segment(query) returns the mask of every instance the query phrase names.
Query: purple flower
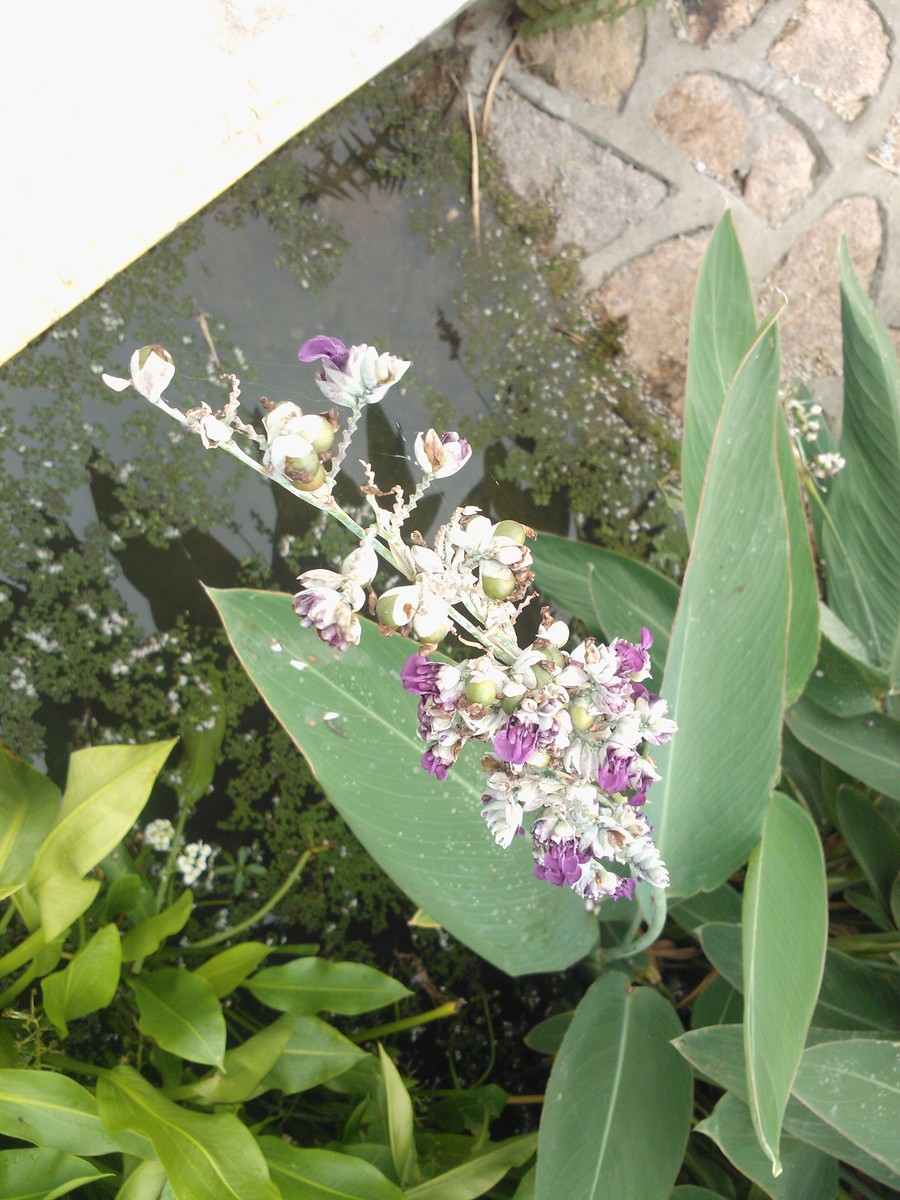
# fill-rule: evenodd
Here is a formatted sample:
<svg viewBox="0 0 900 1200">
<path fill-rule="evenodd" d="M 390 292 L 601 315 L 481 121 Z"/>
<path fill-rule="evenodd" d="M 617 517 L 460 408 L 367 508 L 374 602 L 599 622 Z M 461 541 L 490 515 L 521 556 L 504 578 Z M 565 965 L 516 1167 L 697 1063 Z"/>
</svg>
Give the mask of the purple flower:
<svg viewBox="0 0 900 1200">
<path fill-rule="evenodd" d="M 440 664 L 430 661 L 425 655 L 415 654 L 408 658 L 401 671 L 401 679 L 403 688 L 410 693 L 421 696 L 436 696 L 438 692 L 437 676 L 440 669 Z"/>
<path fill-rule="evenodd" d="M 501 760 L 515 765 L 522 765 L 533 753 L 537 744 L 539 732 L 537 726 L 522 723 L 515 716 L 511 716 L 507 723 L 495 736 L 493 740 L 494 751 Z"/>
<path fill-rule="evenodd" d="M 450 764 L 442 761 L 436 757 L 433 748 L 429 748 L 422 757 L 421 764 L 423 768 L 440 781 L 444 781 L 448 772 Z"/>
<path fill-rule="evenodd" d="M 649 672 L 649 657 L 648 653 L 653 641 L 652 635 L 646 627 L 642 627 L 640 645 L 631 644 L 617 639 L 614 643 L 614 647 L 621 671 L 627 674 Z"/>
<path fill-rule="evenodd" d="M 590 860 L 591 856 L 590 852 L 578 852 L 573 841 L 551 843 L 544 849 L 542 858 L 535 863 L 535 873 L 536 877 L 556 886 L 573 885 L 579 881 L 582 871 L 582 864 Z"/>
<path fill-rule="evenodd" d="M 320 334 L 305 342 L 298 352 L 298 359 L 302 362 L 310 362 L 319 359 L 327 360 L 333 367 L 340 369 L 346 360 L 349 352 L 345 344 L 339 339 Z"/>
<path fill-rule="evenodd" d="M 636 879 L 629 877 L 624 877 L 621 881 L 612 894 L 612 898 L 615 902 L 621 899 L 631 899 L 636 885 Z"/>
<path fill-rule="evenodd" d="M 359 645 L 361 628 L 358 618 L 343 601 L 337 591 L 329 588 L 310 588 L 296 594 L 292 601 L 292 607 L 305 628 L 315 628 L 318 637 L 333 649 L 342 652 L 351 645 Z"/>
<path fill-rule="evenodd" d="M 598 775 L 598 782 L 601 788 L 608 792 L 613 793 L 622 791 L 628 785 L 629 768 L 633 759 L 633 755 L 629 753 L 625 755 L 618 754 L 615 747 L 608 747 L 606 760 L 600 768 Z"/>
</svg>

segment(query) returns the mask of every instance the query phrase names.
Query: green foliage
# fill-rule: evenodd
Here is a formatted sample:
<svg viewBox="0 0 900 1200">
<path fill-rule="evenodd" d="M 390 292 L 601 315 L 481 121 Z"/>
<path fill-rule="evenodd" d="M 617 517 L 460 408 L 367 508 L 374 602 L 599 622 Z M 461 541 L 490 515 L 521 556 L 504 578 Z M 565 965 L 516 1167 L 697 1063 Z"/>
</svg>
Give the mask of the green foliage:
<svg viewBox="0 0 900 1200">
<path fill-rule="evenodd" d="M 658 0 L 516 0 L 515 6 L 525 17 L 518 27 L 519 37 L 527 37 L 553 30 L 563 30 L 602 19 L 612 22 L 634 9 L 642 9 L 652 6 Z"/>
</svg>

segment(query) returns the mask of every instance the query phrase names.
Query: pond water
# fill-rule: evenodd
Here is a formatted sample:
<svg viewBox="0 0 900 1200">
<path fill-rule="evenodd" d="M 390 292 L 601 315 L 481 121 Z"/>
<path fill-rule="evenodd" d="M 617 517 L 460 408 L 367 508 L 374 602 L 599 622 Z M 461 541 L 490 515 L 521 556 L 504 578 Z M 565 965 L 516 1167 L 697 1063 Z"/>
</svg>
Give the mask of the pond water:
<svg viewBox="0 0 900 1200">
<path fill-rule="evenodd" d="M 349 455 L 342 501 L 353 503 L 359 457 L 373 462 L 380 486 L 415 486 L 410 447 L 420 429 L 457 429 L 476 443 L 479 458 L 418 508 L 426 535 L 461 503 L 477 503 L 496 519 L 511 517 L 561 533 L 578 526 L 664 562 L 679 535 L 656 482 L 667 463 L 652 434 L 669 428 L 641 411 L 630 381 L 583 351 L 593 344 L 570 301 L 559 296 L 523 222 L 504 223 L 484 206 L 480 246 L 473 235 L 463 128 L 455 119 L 453 71 L 435 59 L 395 71 L 277 153 L 0 370 L 0 670 L 9 683 L 0 698 L 0 737 L 12 750 L 42 765 L 62 784 L 69 752 L 86 744 L 167 737 L 203 727 L 213 696 L 228 695 L 229 721 L 215 783 L 216 803 L 195 831 L 231 847 L 262 844 L 276 884 L 302 841 L 335 846 L 286 911 L 302 941 L 311 934 L 348 955 L 377 957 L 377 939 L 409 906 L 365 857 L 347 852 L 353 838 L 321 801 L 297 753 L 258 705 L 229 653 L 201 585 L 253 584 L 290 590 L 299 570 L 346 552 L 347 545 L 308 508 L 224 455 L 212 454 L 131 391 L 116 396 L 99 381 L 101 370 L 124 375 L 134 347 L 160 341 L 174 355 L 178 372 L 166 398 L 183 406 L 224 403 L 221 370 L 240 375 L 244 418 L 260 416 L 259 398 L 294 400 L 315 412 L 325 406 L 296 348 L 316 332 L 386 348 L 414 362 L 410 371 L 369 416 Z M 535 992 L 530 1012 L 539 1019 L 543 1002 Z"/>
</svg>

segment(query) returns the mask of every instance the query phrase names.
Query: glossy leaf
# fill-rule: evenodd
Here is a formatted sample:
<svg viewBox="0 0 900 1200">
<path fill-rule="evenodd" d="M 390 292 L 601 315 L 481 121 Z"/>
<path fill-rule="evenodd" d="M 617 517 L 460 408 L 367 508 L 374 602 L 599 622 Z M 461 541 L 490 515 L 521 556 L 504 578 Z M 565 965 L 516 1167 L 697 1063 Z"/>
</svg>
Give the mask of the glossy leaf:
<svg viewBox="0 0 900 1200">
<path fill-rule="evenodd" d="M 777 1178 L 773 1178 L 770 1161 L 759 1147 L 747 1106 L 730 1093 L 720 1099 L 711 1116 L 697 1125 L 696 1129 L 711 1138 L 734 1165 L 774 1200 L 831 1200 L 836 1195 L 838 1182 L 837 1161 L 790 1136 L 783 1136 L 781 1151 L 783 1170 Z"/>
<path fill-rule="evenodd" d="M 537 1144 L 537 1134 L 528 1134 L 502 1142 L 449 1170 L 407 1190 L 405 1194 L 408 1200 L 474 1200 L 482 1196 L 512 1168 L 523 1165 L 534 1155 Z"/>
<path fill-rule="evenodd" d="M 536 586 L 540 593 L 583 620 L 591 633 L 608 641 L 618 636 L 633 641 L 639 640 L 641 626 L 648 628 L 653 636 L 652 662 L 657 689 L 661 680 L 679 596 L 679 588 L 673 581 L 644 564 L 620 554 L 551 534 L 540 533 L 532 548 L 535 565 Z"/>
<path fill-rule="evenodd" d="M 378 1048 L 382 1077 L 386 1124 L 393 1166 L 401 1186 L 406 1190 L 418 1181 L 419 1175 L 414 1134 L 414 1116 L 411 1098 L 400 1074 L 391 1058 L 380 1044 Z"/>
<path fill-rule="evenodd" d="M 253 1095 L 275 1088 L 287 1094 L 297 1094 L 341 1075 L 362 1059 L 368 1059 L 368 1055 L 329 1024 L 314 1016 L 286 1016 L 280 1019 L 290 1023 L 291 1033 L 278 1059 L 264 1077 Z"/>
<path fill-rule="evenodd" d="M 900 540 L 897 536 L 897 514 L 900 509 L 900 367 L 891 339 L 855 273 L 845 241 L 841 245 L 841 310 L 844 359 L 844 401 L 841 451 L 847 465 L 831 482 L 828 512 L 835 530 L 826 525 L 824 544 L 829 605 L 864 643 L 874 665 L 890 668 L 900 624 Z"/>
<path fill-rule="evenodd" d="M 785 685 L 790 590 L 788 524 L 776 449 L 779 361 L 777 330 L 771 323 L 763 329 L 729 389 L 713 444 L 707 477 L 662 687 L 680 729 L 672 741 L 654 750 L 662 781 L 651 788 L 647 814 L 670 874 L 675 897 L 718 887 L 745 861 L 759 834 L 778 766 Z"/>
<path fill-rule="evenodd" d="M 261 1137 L 259 1142 L 274 1181 L 280 1189 L 283 1200 L 403 1200 L 405 1193 L 368 1162 L 352 1155 L 317 1149 L 313 1150 L 297 1148 L 275 1137 Z"/>
<path fill-rule="evenodd" d="M 710 922 L 739 923 L 741 918 L 741 896 L 730 884 L 724 883 L 712 892 L 701 892 L 669 906 L 668 913 L 687 933 L 694 933 L 698 927 Z"/>
<path fill-rule="evenodd" d="M 611 1195 L 639 1196 L 644 1200 L 667 1200 L 680 1168 L 690 1126 L 692 1103 L 691 1071 L 668 1043 L 683 1029 L 671 1006 L 653 988 L 632 988 L 623 972 L 609 971 L 597 980 L 582 999 L 551 1072 L 540 1130 L 536 1192 L 536 1200 L 594 1200 Z M 636 1154 L 633 1135 L 636 1128 L 653 1129 L 653 1155 Z"/>
<path fill-rule="evenodd" d="M 743 1018 L 744 1004 L 742 995 L 723 976 L 716 976 L 695 1000 L 691 1008 L 691 1027 L 697 1029 L 709 1025 L 716 1025 L 740 1023 Z"/>
<path fill-rule="evenodd" d="M 164 1167 L 157 1159 L 143 1161 L 131 1172 L 115 1196 L 115 1200 L 166 1200 L 165 1190 L 168 1186 Z"/>
<path fill-rule="evenodd" d="M 893 1171 L 900 1172 L 900 1042 L 851 1040 L 824 1043 L 807 1049 L 804 1053 L 794 1086 L 794 1094 L 819 1117 Z"/>
<path fill-rule="evenodd" d="M 122 939 L 122 956 L 124 963 L 147 957 L 153 954 L 167 938 L 182 930 L 189 920 L 193 906 L 193 893 L 187 889 L 167 908 L 141 922 L 125 933 Z"/>
<path fill-rule="evenodd" d="M 351 963 L 334 963 L 314 956 L 263 969 L 250 978 L 245 985 L 256 998 L 270 1008 L 299 1015 L 311 1015 L 325 1010 L 346 1015 L 355 1015 L 377 1009 L 411 995 L 408 989 L 396 980 L 366 965 Z"/>
<path fill-rule="evenodd" d="M 596 927 L 573 892 L 548 886 L 534 878 L 530 849 L 520 838 L 505 852 L 494 844 L 479 813 L 483 784 L 477 747 L 469 747 L 441 784 L 420 768 L 424 744 L 417 738 L 416 700 L 403 691 L 399 681 L 402 665 L 418 646 L 399 637 L 383 638 L 372 624 L 363 620 L 362 643 L 342 656 L 333 652 L 297 621 L 288 597 L 272 593 L 236 590 L 210 592 L 242 664 L 281 723 L 309 760 L 323 789 L 369 852 L 414 901 L 457 938 L 509 974 L 561 970 L 586 954 L 596 939 Z"/>
<path fill-rule="evenodd" d="M 786 721 L 794 736 L 805 745 L 852 777 L 893 798 L 900 798 L 900 722 L 878 713 L 849 718 L 840 718 L 815 705 L 804 696 L 786 712 Z"/>
<path fill-rule="evenodd" d="M 21 1148 L 0 1151 L 0 1195 L 5 1200 L 44 1200 L 48 1197 L 56 1198 L 69 1194 L 76 1188 L 102 1178 L 108 1178 L 110 1173 L 102 1173 L 94 1165 L 80 1157 L 47 1148 Z"/>
<path fill-rule="evenodd" d="M 716 1193 L 706 1188 L 692 1185 L 680 1185 L 674 1189 L 669 1200 L 723 1200 L 720 1193 Z"/>
<path fill-rule="evenodd" d="M 68 1035 L 67 1022 L 102 1009 L 111 1003 L 119 983 L 121 964 L 121 940 L 117 926 L 109 923 L 99 929 L 63 970 L 42 979 L 42 992 L 45 1012 L 64 1039 Z"/>
<path fill-rule="evenodd" d="M 548 1017 L 530 1030 L 524 1039 L 527 1046 L 538 1053 L 555 1056 L 559 1051 L 564 1037 L 571 1025 L 574 1015 L 574 1010 Z"/>
<path fill-rule="evenodd" d="M 756 331 L 755 306 L 743 255 L 735 230 L 730 210 L 726 210 L 710 238 L 701 268 L 694 299 L 690 327 L 687 372 L 682 467 L 685 520 L 689 538 L 693 537 L 709 455 L 727 391 L 755 337 Z"/>
<path fill-rule="evenodd" d="M 268 955 L 270 948 L 263 943 L 255 942 L 242 942 L 216 954 L 195 968 L 193 973 L 209 982 L 217 998 L 221 999 L 228 995 L 246 979 Z"/>
<path fill-rule="evenodd" d="M 838 717 L 860 716 L 877 710 L 888 687 L 886 674 L 872 667 L 833 643 L 823 629 L 819 655 L 815 670 L 808 680 L 804 693 L 805 697 L 821 708 Z M 819 613 L 827 611 L 823 604 Z"/>
<path fill-rule="evenodd" d="M 129 1067 L 118 1067 L 99 1078 L 97 1094 L 99 1111 L 105 1123 L 113 1131 L 128 1129 L 136 1130 L 151 1140 L 157 1155 L 164 1167 L 176 1198 L 188 1197 L 192 1200 L 280 1200 L 279 1190 L 271 1181 L 260 1149 L 251 1131 L 232 1114 L 208 1115 L 195 1113 L 175 1104 Z"/>
<path fill-rule="evenodd" d="M 855 859 L 865 873 L 875 896 L 880 899 L 886 911 L 890 911 L 890 895 L 900 864 L 900 835 L 867 795 L 858 789 L 844 785 L 839 789 L 837 808 L 838 823 L 845 840 Z"/>
<path fill-rule="evenodd" d="M 211 985 L 182 967 L 171 967 L 145 973 L 129 982 L 136 995 L 140 1012 L 139 1027 L 144 1035 L 154 1039 L 161 1048 L 191 1062 L 222 1066 L 226 1041 L 226 1031 L 223 1013 Z"/>
<path fill-rule="evenodd" d="M 751 855 L 745 883 L 743 910 L 744 1045 L 748 1080 L 748 1097 L 754 1128 L 776 1174 L 780 1173 L 779 1144 L 783 1115 L 816 1002 L 824 966 L 828 920 L 825 866 L 820 842 L 814 824 L 799 805 L 776 791 L 764 822 L 761 842 Z"/>
<path fill-rule="evenodd" d="M 153 1148 L 145 1138 L 132 1131 L 110 1132 L 99 1117 L 94 1096 L 71 1078 L 48 1071 L 33 1071 L 18 1069 L 0 1069 L 0 1133 L 45 1147 L 77 1155 L 96 1156 L 120 1151 L 141 1158 L 153 1157 Z"/>
<path fill-rule="evenodd" d="M 145 805 L 156 776 L 174 745 L 174 740 L 146 746 L 108 746 L 87 748 L 71 754 L 67 783 L 58 817 L 37 854 L 28 878 L 28 888 L 38 903 L 45 936 L 48 942 L 60 935 L 90 904 L 100 887 L 99 881 L 84 878 L 127 834 Z"/>
<path fill-rule="evenodd" d="M 24 885 L 39 847 L 53 823 L 60 806 L 61 794 L 53 782 L 26 762 L 15 755 L 4 745 L 0 744 L 0 900 L 5 899 Z"/>
<path fill-rule="evenodd" d="M 191 1097 L 200 1096 L 209 1104 L 235 1104 L 243 1102 L 267 1090 L 262 1082 L 270 1071 L 275 1067 L 292 1035 L 295 1018 L 285 1015 L 225 1053 L 223 1068 L 191 1085 Z"/>
<path fill-rule="evenodd" d="M 698 1071 L 745 1102 L 747 1097 L 743 1050 L 743 1031 L 739 1025 L 723 1025 L 693 1031 L 675 1040 L 674 1045 Z M 784 1122 L 785 1130 L 799 1141 L 806 1142 L 831 1157 L 848 1163 L 891 1187 L 898 1188 L 900 1176 L 891 1171 L 814 1114 L 793 1095 L 788 1101 Z M 842 1031 L 811 1028 L 809 1035 L 809 1045 L 821 1039 L 831 1041 L 843 1039 L 848 1035 Z M 868 1033 L 860 1036 L 878 1036 Z"/>
</svg>

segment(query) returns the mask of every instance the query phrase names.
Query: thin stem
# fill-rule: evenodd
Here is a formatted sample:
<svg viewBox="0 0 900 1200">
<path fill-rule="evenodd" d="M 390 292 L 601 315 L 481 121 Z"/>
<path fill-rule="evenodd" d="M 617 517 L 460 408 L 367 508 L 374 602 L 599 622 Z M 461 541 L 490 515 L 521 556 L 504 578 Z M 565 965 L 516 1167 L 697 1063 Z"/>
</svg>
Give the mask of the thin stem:
<svg viewBox="0 0 900 1200">
<path fill-rule="evenodd" d="M 0 959 L 0 977 L 10 974 L 26 963 L 44 947 L 45 941 L 43 930 L 38 928 L 16 947 Z"/>
<path fill-rule="evenodd" d="M 362 414 L 362 406 L 351 410 L 344 432 L 332 459 L 328 485 L 330 498 L 337 478 Z"/>
<path fill-rule="evenodd" d="M 312 856 L 317 851 L 307 850 L 301 856 L 284 882 L 273 895 L 268 902 L 249 918 L 233 927 L 187 945 L 184 949 L 200 949 L 218 944 L 235 936 L 250 928 L 266 916 L 279 902 L 296 881 Z"/>
<path fill-rule="evenodd" d="M 422 1026 L 433 1021 L 447 1018 L 456 1014 L 461 1006 L 461 1001 L 450 1001 L 427 1012 L 417 1014 L 363 1030 L 357 1033 L 347 1035 L 350 1041 L 359 1044 L 366 1041 L 378 1039 L 391 1034 L 402 1032 Z"/>
<path fill-rule="evenodd" d="M 37 966 L 33 961 L 28 969 L 5 991 L 0 996 L 0 1011 L 4 1008 L 20 995 L 31 983 L 37 977 Z"/>
<path fill-rule="evenodd" d="M 659 937 L 665 924 L 667 909 L 665 893 L 662 889 L 652 888 L 650 895 L 650 917 L 647 930 L 643 936 L 632 942 L 626 940 L 622 945 L 601 952 L 602 962 L 607 963 L 620 959 L 634 957 L 652 945 Z"/>
<path fill-rule="evenodd" d="M 44 1062 L 48 1065 L 70 1072 L 91 1077 L 97 1077 L 106 1074 L 106 1069 L 70 1057 L 58 1051 L 47 1051 L 44 1056 Z"/>
<path fill-rule="evenodd" d="M 16 912 L 15 906 L 10 901 L 5 910 L 0 918 L 0 935 L 4 932 Z"/>
</svg>

